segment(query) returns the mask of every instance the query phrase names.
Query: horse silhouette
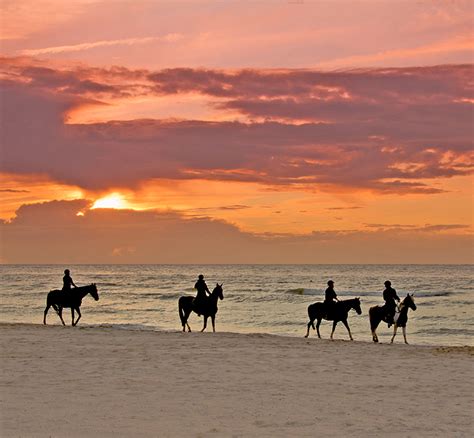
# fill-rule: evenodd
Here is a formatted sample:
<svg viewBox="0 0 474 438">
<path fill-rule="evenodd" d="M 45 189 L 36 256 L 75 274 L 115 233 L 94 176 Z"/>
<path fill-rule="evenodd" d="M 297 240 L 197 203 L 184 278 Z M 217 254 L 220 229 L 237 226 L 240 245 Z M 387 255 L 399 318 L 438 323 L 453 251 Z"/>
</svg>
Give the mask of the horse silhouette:
<svg viewBox="0 0 474 438">
<path fill-rule="evenodd" d="M 408 310 L 411 309 L 415 311 L 417 307 L 414 301 L 413 295 L 408 294 L 402 301 L 399 306 L 399 315 L 397 319 L 394 323 L 394 332 L 391 341 L 393 343 L 398 327 L 402 327 L 404 339 L 405 343 L 408 344 L 406 337 L 406 326 L 408 319 Z M 386 312 L 383 306 L 374 306 L 369 309 L 369 317 L 372 335 L 374 342 L 378 342 L 378 337 L 376 333 L 376 330 L 381 321 L 388 322 L 386 318 Z"/>
<path fill-rule="evenodd" d="M 308 315 L 310 320 L 307 325 L 307 332 L 305 336 L 306 338 L 309 336 L 310 326 L 315 330 L 314 322 L 317 318 L 316 331 L 317 329 L 318 338 L 321 338 L 319 329 L 322 319 L 334 321 L 330 338 L 333 339 L 333 335 L 338 322 L 340 321 L 346 326 L 351 341 L 353 338 L 347 321 L 349 310 L 354 309 L 359 316 L 361 314 L 360 299 L 358 298 L 354 298 L 352 299 L 344 300 L 334 303 L 330 315 L 327 315 L 326 307 L 323 302 L 318 302 L 308 306 Z"/>
<path fill-rule="evenodd" d="M 73 288 L 69 291 L 53 290 L 48 293 L 43 323 L 46 324 L 46 318 L 49 308 L 52 306 L 57 313 L 63 325 L 66 325 L 62 317 L 62 312 L 63 308 L 71 308 L 72 322 L 72 326 L 76 326 L 81 316 L 80 307 L 82 303 L 82 299 L 89 293 L 96 301 L 100 300 L 95 282 L 91 285 Z M 75 316 L 74 311 L 78 312 L 78 318 L 74 321 Z"/>
<path fill-rule="evenodd" d="M 201 333 L 207 328 L 207 321 L 209 317 L 211 317 L 213 332 L 215 332 L 215 317 L 218 310 L 217 303 L 219 298 L 221 300 L 224 298 L 223 293 L 223 283 L 221 284 L 216 283 L 216 286 L 213 290 L 210 296 L 205 299 L 199 307 L 199 313 L 194 306 L 194 296 L 181 296 L 178 301 L 179 314 L 184 333 L 186 325 L 190 333 L 191 329 L 187 321 L 192 311 L 200 314 L 204 316 L 204 324 Z"/>
</svg>

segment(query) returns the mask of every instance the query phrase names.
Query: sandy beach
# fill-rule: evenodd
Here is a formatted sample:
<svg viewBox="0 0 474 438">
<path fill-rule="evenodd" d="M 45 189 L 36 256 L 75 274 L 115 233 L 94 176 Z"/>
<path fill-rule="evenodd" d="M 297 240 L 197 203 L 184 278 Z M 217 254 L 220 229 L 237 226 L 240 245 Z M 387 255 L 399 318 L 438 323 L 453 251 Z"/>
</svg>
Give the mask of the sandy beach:
<svg viewBox="0 0 474 438">
<path fill-rule="evenodd" d="M 1 324 L 1 435 L 7 437 L 101 437 L 105 436 L 136 437 L 279 436 L 283 437 L 314 436 L 473 436 L 473 347 L 432 347 L 398 344 L 393 345 L 297 338 L 258 334 L 154 332 L 124 330 L 106 327 L 70 327 L 9 324 Z"/>
</svg>

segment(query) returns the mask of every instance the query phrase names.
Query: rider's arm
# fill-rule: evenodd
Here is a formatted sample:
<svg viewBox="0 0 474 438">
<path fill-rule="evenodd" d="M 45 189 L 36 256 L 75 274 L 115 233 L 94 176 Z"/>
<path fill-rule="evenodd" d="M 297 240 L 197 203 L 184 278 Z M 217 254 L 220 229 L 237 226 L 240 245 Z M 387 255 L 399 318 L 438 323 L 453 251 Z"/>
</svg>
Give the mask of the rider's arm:
<svg viewBox="0 0 474 438">
<path fill-rule="evenodd" d="M 395 288 L 394 291 L 394 296 L 397 301 L 400 301 L 400 299 L 397 294 Z"/>
</svg>

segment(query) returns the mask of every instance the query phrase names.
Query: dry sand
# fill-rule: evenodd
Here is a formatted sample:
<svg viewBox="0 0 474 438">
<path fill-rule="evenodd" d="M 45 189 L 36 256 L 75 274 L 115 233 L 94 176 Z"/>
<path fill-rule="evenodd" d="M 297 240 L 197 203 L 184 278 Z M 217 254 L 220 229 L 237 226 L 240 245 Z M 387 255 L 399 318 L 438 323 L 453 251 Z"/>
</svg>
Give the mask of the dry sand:
<svg viewBox="0 0 474 438">
<path fill-rule="evenodd" d="M 257 334 L 152 332 L 97 328 L 0 324 L 2 344 L 1 359 L 1 436 L 6 437 L 156 437 L 239 436 L 266 437 L 335 436 L 380 437 L 435 436 L 452 437 L 473 436 L 473 348 L 409 346 L 296 338 Z"/>
</svg>

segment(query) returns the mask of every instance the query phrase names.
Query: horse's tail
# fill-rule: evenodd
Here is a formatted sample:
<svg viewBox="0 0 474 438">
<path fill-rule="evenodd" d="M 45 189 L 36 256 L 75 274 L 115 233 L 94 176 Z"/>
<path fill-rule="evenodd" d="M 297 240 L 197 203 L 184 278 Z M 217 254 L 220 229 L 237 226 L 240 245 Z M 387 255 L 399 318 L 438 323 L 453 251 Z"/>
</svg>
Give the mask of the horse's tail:
<svg viewBox="0 0 474 438">
<path fill-rule="evenodd" d="M 183 307 L 183 298 L 185 297 L 180 297 L 178 301 L 178 309 L 179 315 L 181 322 L 182 326 L 184 327 L 187 321 L 187 320 Z"/>
<path fill-rule="evenodd" d="M 369 308 L 369 319 L 371 330 L 375 330 L 379 324 L 382 319 L 380 318 L 377 322 L 376 316 L 376 312 L 378 308 L 378 306 L 374 306 L 374 307 Z"/>
</svg>

